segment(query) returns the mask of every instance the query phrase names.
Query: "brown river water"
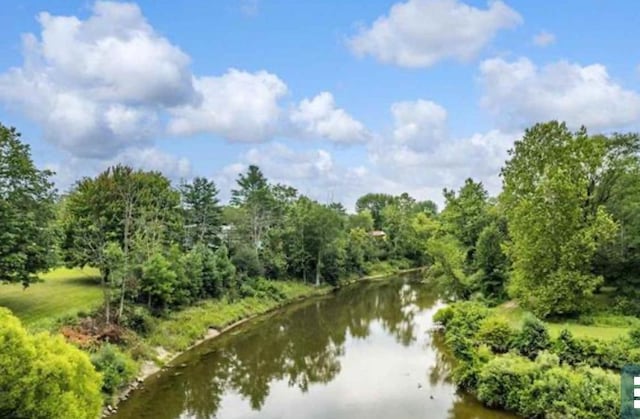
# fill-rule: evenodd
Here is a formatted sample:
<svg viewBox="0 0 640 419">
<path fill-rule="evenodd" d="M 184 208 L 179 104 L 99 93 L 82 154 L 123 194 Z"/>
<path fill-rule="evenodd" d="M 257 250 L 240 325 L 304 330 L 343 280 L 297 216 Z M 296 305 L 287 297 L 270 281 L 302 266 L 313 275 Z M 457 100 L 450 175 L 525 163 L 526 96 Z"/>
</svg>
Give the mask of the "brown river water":
<svg viewBox="0 0 640 419">
<path fill-rule="evenodd" d="M 495 419 L 515 418 L 510 414 L 485 408 L 472 397 L 458 392 L 448 378 L 452 365 L 439 334 L 431 332 L 433 314 L 443 305 L 431 286 L 405 278 L 387 281 L 359 283 L 342 289 L 328 296 L 305 301 L 248 322 L 183 354 L 167 369 L 147 380 L 142 389 L 133 393 L 130 399 L 120 404 L 118 413 L 113 418 L 163 418 L 274 419 L 279 418 L 346 419 L 462 418 Z"/>
</svg>

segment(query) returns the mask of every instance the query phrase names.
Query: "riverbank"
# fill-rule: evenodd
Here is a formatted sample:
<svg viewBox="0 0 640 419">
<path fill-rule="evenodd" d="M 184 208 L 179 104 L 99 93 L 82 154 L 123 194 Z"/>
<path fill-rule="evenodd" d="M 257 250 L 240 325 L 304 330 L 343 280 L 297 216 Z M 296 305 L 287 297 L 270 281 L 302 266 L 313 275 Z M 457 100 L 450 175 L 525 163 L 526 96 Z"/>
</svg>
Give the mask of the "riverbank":
<svg viewBox="0 0 640 419">
<path fill-rule="evenodd" d="M 105 415 L 115 412 L 117 404 L 126 399 L 149 378 L 170 365 L 173 361 L 184 353 L 207 341 L 214 339 L 246 322 L 292 304 L 331 293 L 340 287 L 323 286 L 317 287 L 297 282 L 274 281 L 286 297 L 280 301 L 255 298 L 246 298 L 231 303 L 225 300 L 207 301 L 174 313 L 159 323 L 152 334 L 143 340 L 151 346 L 153 354 L 142 363 L 136 378 L 105 408 Z M 398 275 L 404 275 L 422 271 L 424 267 L 407 269 L 397 269 L 390 272 L 379 273 L 343 281 L 341 287 L 365 281 L 376 281 Z"/>
</svg>

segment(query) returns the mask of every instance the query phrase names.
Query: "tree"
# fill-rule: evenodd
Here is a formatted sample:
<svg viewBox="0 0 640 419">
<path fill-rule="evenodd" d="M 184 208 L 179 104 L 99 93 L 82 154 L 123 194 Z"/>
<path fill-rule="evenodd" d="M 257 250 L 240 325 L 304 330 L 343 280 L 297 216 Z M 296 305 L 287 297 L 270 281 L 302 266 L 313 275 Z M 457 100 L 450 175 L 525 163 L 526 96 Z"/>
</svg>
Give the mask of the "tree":
<svg viewBox="0 0 640 419">
<path fill-rule="evenodd" d="M 466 264 L 471 264 L 473 260 L 476 243 L 481 232 L 488 222 L 487 209 L 488 211 L 488 194 L 481 182 L 475 182 L 469 178 L 459 190 L 457 194 L 452 190 L 444 189 L 445 207 L 440 216 L 444 227 L 446 231 L 455 236 L 466 249 L 467 253 L 467 257 Z"/>
<path fill-rule="evenodd" d="M 510 151 L 511 158 L 502 170 L 503 186 L 501 202 L 504 206 L 511 240 L 506 250 L 514 265 L 509 291 L 526 307 L 533 310 L 540 316 L 576 312 L 585 307 L 585 302 L 603 279 L 591 272 L 592 259 L 599 246 L 611 240 L 617 227 L 614 222 L 601 206 L 592 204 L 595 191 L 593 180 L 602 167 L 606 150 L 602 142 L 590 140 L 584 127 L 573 134 L 563 124 L 553 121 L 527 129 L 522 140 L 516 142 L 514 149 Z"/>
<path fill-rule="evenodd" d="M 100 269 L 102 286 L 105 291 L 105 320 L 110 323 L 110 290 L 113 284 L 111 276 L 112 267 L 109 265 L 105 252 L 108 243 L 113 242 L 118 244 L 122 250 L 122 279 L 119 283 L 120 287 L 118 318 L 122 316 L 128 285 L 133 282 L 134 260 L 138 265 L 144 263 L 145 258 L 180 238 L 182 222 L 179 211 L 179 193 L 172 188 L 169 180 L 157 172 L 134 171 L 126 166 L 117 166 L 108 169 L 94 178 L 84 178 L 77 183 L 66 199 L 63 211 L 63 241 L 62 248 L 65 262 L 69 267 L 89 265 Z"/>
<path fill-rule="evenodd" d="M 356 212 L 359 213 L 367 209 L 372 215 L 374 222 L 374 228 L 378 230 L 382 228 L 383 221 L 382 214 L 383 209 L 388 205 L 392 204 L 396 200 L 392 195 L 379 193 L 371 193 L 361 196 L 356 202 Z"/>
<path fill-rule="evenodd" d="M 184 214 L 186 234 L 186 239 L 189 249 L 198 243 L 203 243 L 208 246 L 213 247 L 219 244 L 219 235 L 221 224 L 221 209 L 218 198 L 218 190 L 214 182 L 202 177 L 195 177 L 191 183 L 186 183 L 181 186 L 182 201 L 184 208 Z"/>
<path fill-rule="evenodd" d="M 0 417 L 45 419 L 93 419 L 99 416 L 102 403 L 102 398 L 100 393 L 101 377 L 94 369 L 88 357 L 84 352 L 65 342 L 61 336 L 52 336 L 47 333 L 29 335 L 17 319 L 6 309 L 0 307 L 0 385 Z"/>
<path fill-rule="evenodd" d="M 358 228 L 363 230 L 368 233 L 374 229 L 374 220 L 372 215 L 370 211 L 365 209 L 355 214 L 350 215 L 348 218 L 348 225 L 349 229 L 356 229 Z"/>
<path fill-rule="evenodd" d="M 152 308 L 152 302 L 154 301 L 163 308 L 172 302 L 173 294 L 177 285 L 177 276 L 170 263 L 165 256 L 160 253 L 156 253 L 146 260 L 142 267 L 141 290 L 146 293 L 148 301 L 148 306 Z"/>
<path fill-rule="evenodd" d="M 506 284 L 508 276 L 508 262 L 507 257 L 502 248 L 507 241 L 506 224 L 503 219 L 492 223 L 485 227 L 480 234 L 476 246 L 475 259 L 474 263 L 477 270 L 473 277 L 473 281 L 476 288 L 487 298 L 496 302 L 504 299 L 506 292 Z"/>
<path fill-rule="evenodd" d="M 54 206 L 55 192 L 49 179 L 53 172 L 38 170 L 31 159 L 30 147 L 20 141 L 20 134 L 13 128 L 8 128 L 0 124 L 0 282 L 20 282 L 26 287 L 37 280 L 36 273 L 48 269 L 51 265 L 54 246 L 53 221 L 55 217 L 55 210 Z"/>
<path fill-rule="evenodd" d="M 231 204 L 242 209 L 245 214 L 245 224 L 244 229 L 247 230 L 247 235 L 256 250 L 259 249 L 262 244 L 263 237 L 273 221 L 272 212 L 274 204 L 273 195 L 269 183 L 259 168 L 255 165 L 251 165 L 245 174 L 239 174 L 237 181 L 238 189 L 231 190 Z"/>
</svg>

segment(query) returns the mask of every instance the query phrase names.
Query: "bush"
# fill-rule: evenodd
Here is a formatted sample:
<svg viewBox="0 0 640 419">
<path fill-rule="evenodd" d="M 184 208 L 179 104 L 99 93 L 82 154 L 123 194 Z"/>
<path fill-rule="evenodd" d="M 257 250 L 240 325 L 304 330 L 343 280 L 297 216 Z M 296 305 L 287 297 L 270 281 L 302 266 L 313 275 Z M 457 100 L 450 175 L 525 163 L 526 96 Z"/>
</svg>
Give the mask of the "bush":
<svg viewBox="0 0 640 419">
<path fill-rule="evenodd" d="M 490 407 L 495 407 L 516 411 L 520 411 L 521 401 L 521 394 L 523 390 L 531 386 L 536 378 L 538 369 L 534 363 L 522 357 L 512 354 L 496 357 L 483 366 L 478 376 L 477 395 L 478 399 Z"/>
<path fill-rule="evenodd" d="M 634 348 L 632 343 L 624 340 L 612 341 L 605 341 L 589 338 L 574 338 L 569 331 L 563 330 L 560 335 L 555 341 L 553 345 L 553 351 L 559 355 L 561 362 L 571 365 L 585 364 L 594 367 L 598 367 L 612 369 L 621 369 L 624 365 L 640 363 L 640 350 Z"/>
<path fill-rule="evenodd" d="M 473 337 L 478 331 L 480 327 L 480 323 L 489 315 L 489 309 L 485 306 L 477 302 L 464 301 L 456 303 L 450 305 L 451 313 L 442 316 L 450 316 L 445 326 L 447 337 L 454 335 L 458 335 L 469 338 Z"/>
<path fill-rule="evenodd" d="M 80 418 L 93 419 L 98 417 L 101 407 L 100 386 L 101 378 L 92 366 L 86 354 L 64 341 L 61 336 L 52 336 L 47 333 L 31 335 L 23 328 L 19 320 L 6 309 L 0 308 L 0 417 L 57 419 L 58 418 L 71 419 Z"/>
<path fill-rule="evenodd" d="M 109 395 L 113 395 L 121 388 L 132 380 L 136 373 L 137 368 L 135 362 L 128 356 L 115 346 L 111 344 L 104 344 L 97 352 L 91 356 L 91 360 L 97 371 L 102 372 L 103 378 L 102 391 Z"/>
<path fill-rule="evenodd" d="M 252 277 L 263 276 L 263 267 L 259 259 L 257 251 L 253 248 L 245 245 L 238 248 L 232 256 L 231 261 L 239 273 L 245 276 Z"/>
<path fill-rule="evenodd" d="M 141 335 L 146 336 L 150 334 L 155 328 L 158 322 L 156 318 L 152 316 L 150 312 L 146 308 L 139 306 L 130 306 L 125 311 L 121 320 L 122 325 L 136 332 Z"/>
<path fill-rule="evenodd" d="M 570 418 L 583 418 L 594 419 L 619 417 L 619 379 L 616 375 L 597 368 L 584 367 L 575 369 L 559 365 L 558 356 L 541 351 L 535 362 L 513 354 L 496 357 L 484 365 L 478 374 L 477 395 L 482 402 L 491 407 L 502 408 L 513 411 L 525 417 Z"/>
<path fill-rule="evenodd" d="M 542 321 L 537 318 L 530 316 L 525 319 L 522 329 L 515 339 L 514 342 L 514 347 L 523 355 L 528 357 L 534 360 L 540 351 L 548 349 L 551 345 L 550 338 L 547 327 Z"/>
<path fill-rule="evenodd" d="M 254 297 L 264 299 L 271 299 L 277 301 L 281 301 L 286 299 L 286 295 L 275 285 L 269 281 L 263 278 L 249 278 L 241 285 L 239 293 L 241 298 L 245 298 Z"/>
<path fill-rule="evenodd" d="M 494 353 L 503 353 L 508 352 L 516 335 L 516 331 L 512 329 L 507 320 L 499 317 L 490 317 L 485 319 L 481 322 L 477 336 L 478 340 L 489 347 Z"/>
<path fill-rule="evenodd" d="M 640 346 L 640 326 L 634 326 L 629 332 L 629 336 L 634 346 Z"/>
</svg>

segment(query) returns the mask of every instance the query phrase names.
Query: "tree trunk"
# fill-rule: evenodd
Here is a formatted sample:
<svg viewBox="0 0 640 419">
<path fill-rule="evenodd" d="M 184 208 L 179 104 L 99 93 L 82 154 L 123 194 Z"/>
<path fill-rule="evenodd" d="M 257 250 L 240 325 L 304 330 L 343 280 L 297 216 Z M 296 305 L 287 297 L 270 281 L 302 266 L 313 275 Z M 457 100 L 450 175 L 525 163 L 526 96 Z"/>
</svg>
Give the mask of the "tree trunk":
<svg viewBox="0 0 640 419">
<path fill-rule="evenodd" d="M 101 283 L 103 290 L 104 299 L 105 307 L 105 320 L 107 324 L 110 324 L 110 293 L 108 287 L 108 272 L 106 272 L 101 274 Z"/>
<path fill-rule="evenodd" d="M 128 278 L 129 272 L 129 235 L 130 225 L 132 214 L 132 206 L 131 202 L 127 202 L 127 206 L 125 216 L 124 235 L 123 240 L 124 266 L 124 270 L 122 280 L 121 290 L 120 303 L 118 314 L 118 320 L 122 317 L 124 308 L 124 301 L 126 290 L 126 283 Z"/>
<path fill-rule="evenodd" d="M 319 249 L 317 256 L 316 267 L 316 278 L 315 285 L 318 286 L 320 285 L 320 267 L 321 253 Z"/>
</svg>

